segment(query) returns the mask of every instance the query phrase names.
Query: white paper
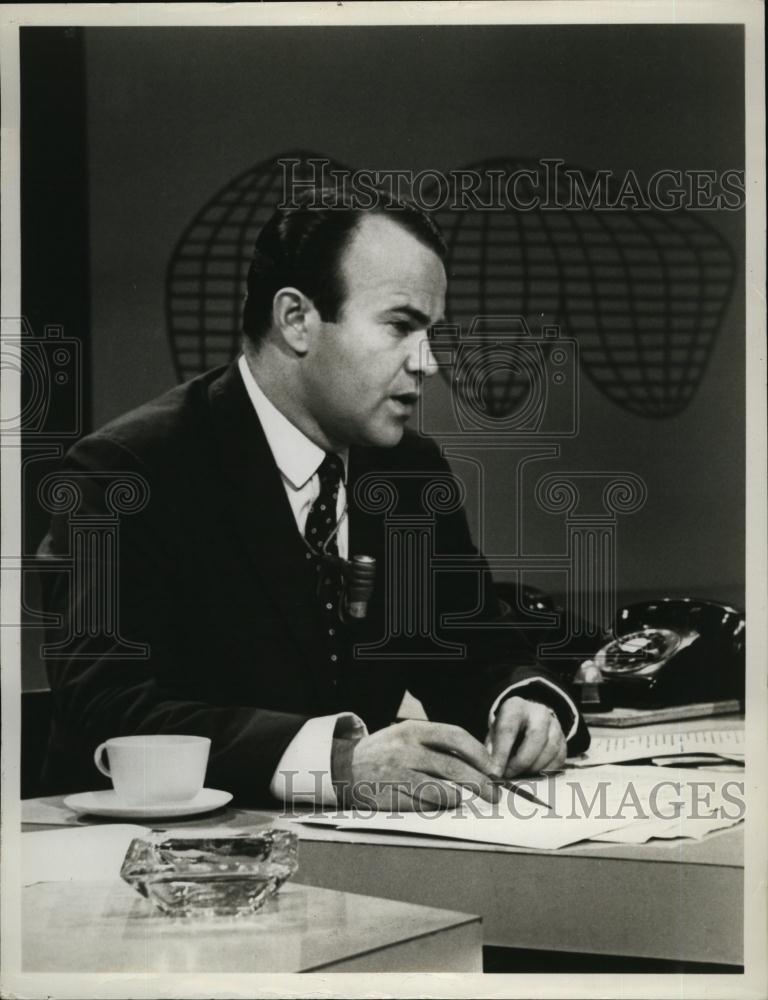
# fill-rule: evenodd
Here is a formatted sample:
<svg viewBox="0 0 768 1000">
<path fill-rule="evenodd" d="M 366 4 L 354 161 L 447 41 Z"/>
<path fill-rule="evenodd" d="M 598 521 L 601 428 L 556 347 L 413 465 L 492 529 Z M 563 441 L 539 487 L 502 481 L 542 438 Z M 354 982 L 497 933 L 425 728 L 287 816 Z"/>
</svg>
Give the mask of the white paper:
<svg viewBox="0 0 768 1000">
<path fill-rule="evenodd" d="M 121 866 L 129 845 L 134 838 L 146 836 L 150 832 L 146 827 L 129 824 L 105 824 L 86 827 L 24 833 L 22 837 L 22 885 L 28 885 L 39 882 L 53 882 L 87 880 L 97 881 L 118 879 Z M 183 834 L 184 839 L 215 837 L 232 837 L 247 831 L 219 825 L 184 829 Z M 176 836 L 182 835 L 179 831 L 175 831 Z"/>
<path fill-rule="evenodd" d="M 119 879 L 119 872 L 128 847 L 133 838 L 146 835 L 146 828 L 128 824 L 107 824 L 98 826 L 22 833 L 22 885 L 29 885 L 40 882 L 59 882 L 89 880 L 97 881 Z"/>
<path fill-rule="evenodd" d="M 377 831 L 393 834 L 409 834 L 535 849 L 552 850 L 591 838 L 595 834 L 626 824 L 624 819 L 610 821 L 603 819 L 561 820 L 557 818 L 550 819 L 540 816 L 529 819 L 522 819 L 511 815 L 477 816 L 466 813 L 445 812 L 440 814 L 402 813 L 393 814 L 378 812 L 368 816 L 335 814 L 327 817 L 299 818 L 297 822 L 319 824 L 347 830 Z"/>
<path fill-rule="evenodd" d="M 667 822 L 660 820 L 638 821 L 626 827 L 596 835 L 591 839 L 602 842 L 629 844 L 641 844 L 655 838 L 663 839 L 691 838 L 700 840 L 708 833 L 735 825 L 742 820 L 736 818 L 721 817 L 709 819 L 694 819 L 690 818 Z"/>
<path fill-rule="evenodd" d="M 724 785 L 738 786 L 732 775 L 716 771 L 632 766 L 601 765 L 587 769 L 568 769 L 560 774 L 525 782 L 525 787 L 551 808 L 546 808 L 509 794 L 496 805 L 476 799 L 454 810 L 423 812 L 385 812 L 339 811 L 297 818 L 296 822 L 333 827 L 347 831 L 361 830 L 455 839 L 533 849 L 553 850 L 588 839 L 625 843 L 643 843 L 653 837 L 703 837 L 708 831 L 735 824 L 741 817 L 732 797 L 738 797 L 738 787 L 730 787 L 731 799 L 723 799 Z"/>
<path fill-rule="evenodd" d="M 743 759 L 745 751 L 744 730 L 699 730 L 682 733 L 649 731 L 638 734 L 619 734 L 593 738 L 590 749 L 583 755 L 568 762 L 576 767 L 591 767 L 597 765 L 666 756 L 698 754 L 712 754 L 731 759 Z"/>
</svg>

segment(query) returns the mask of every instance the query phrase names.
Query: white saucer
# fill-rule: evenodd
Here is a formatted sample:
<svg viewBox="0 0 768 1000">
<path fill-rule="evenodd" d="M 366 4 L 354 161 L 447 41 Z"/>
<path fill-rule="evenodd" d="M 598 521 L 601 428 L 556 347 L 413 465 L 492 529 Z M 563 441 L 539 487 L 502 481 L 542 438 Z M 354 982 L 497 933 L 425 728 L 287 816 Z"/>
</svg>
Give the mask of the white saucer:
<svg viewBox="0 0 768 1000">
<path fill-rule="evenodd" d="M 216 789 L 204 788 L 194 798 L 182 801 L 168 801 L 145 806 L 127 803 L 119 798 L 114 790 L 93 791 L 70 795 L 64 799 L 64 805 L 77 812 L 100 816 L 149 818 L 193 815 L 212 811 L 230 802 L 233 797 L 231 793 Z"/>
</svg>

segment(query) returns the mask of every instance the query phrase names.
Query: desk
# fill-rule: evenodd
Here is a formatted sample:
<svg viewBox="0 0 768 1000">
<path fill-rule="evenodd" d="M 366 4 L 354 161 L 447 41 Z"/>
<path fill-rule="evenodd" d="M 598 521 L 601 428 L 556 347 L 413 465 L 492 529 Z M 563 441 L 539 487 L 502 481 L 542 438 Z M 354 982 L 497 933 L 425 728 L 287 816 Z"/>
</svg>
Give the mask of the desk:
<svg viewBox="0 0 768 1000">
<path fill-rule="evenodd" d="M 535 949 L 741 965 L 743 960 L 743 830 L 734 828 L 709 835 L 703 842 L 652 843 L 638 846 L 578 845 L 551 853 L 455 842 L 443 847 L 402 837 L 402 846 L 394 846 L 384 837 L 377 843 L 371 833 L 362 844 L 359 837 L 323 831 L 323 840 L 301 841 L 302 879 L 305 883 L 419 902 L 432 906 L 451 906 L 483 916 L 484 944 L 512 948 Z"/>
<path fill-rule="evenodd" d="M 260 913 L 245 918 L 175 919 L 163 915 L 125 883 L 117 881 L 39 883 L 23 889 L 22 968 L 25 973 L 197 973 L 396 972 L 482 972 L 480 918 L 288 882 Z"/>
<path fill-rule="evenodd" d="M 710 834 L 702 841 L 660 841 L 638 846 L 587 843 L 551 852 L 404 837 L 394 843 L 386 834 L 355 834 L 315 828 L 310 835 L 297 824 L 290 825 L 301 836 L 299 881 L 304 884 L 478 914 L 483 920 L 484 944 L 507 947 L 741 965 L 743 961 L 743 828 L 736 827 Z M 279 813 L 230 810 L 222 819 L 234 826 L 266 824 L 278 818 Z M 714 719 L 669 723 L 654 729 L 740 728 L 736 720 Z M 23 819 L 44 818 L 46 803 L 55 808 L 60 800 L 32 800 L 24 805 Z M 211 818 L 203 817 L 189 825 L 211 823 Z"/>
<path fill-rule="evenodd" d="M 485 945 L 737 965 L 743 964 L 744 828 L 740 826 L 709 834 L 704 840 L 655 841 L 635 846 L 586 843 L 548 852 L 457 842 L 437 843 L 413 837 L 400 838 L 396 847 L 387 835 L 357 835 L 328 830 L 313 832 L 311 841 L 301 842 L 303 882 L 442 907 L 454 907 L 482 915 Z M 741 721 L 732 719 L 702 719 L 654 726 L 654 732 L 741 728 Z M 591 727 L 595 736 L 618 732 Z M 642 730 L 623 729 L 626 735 Z"/>
</svg>

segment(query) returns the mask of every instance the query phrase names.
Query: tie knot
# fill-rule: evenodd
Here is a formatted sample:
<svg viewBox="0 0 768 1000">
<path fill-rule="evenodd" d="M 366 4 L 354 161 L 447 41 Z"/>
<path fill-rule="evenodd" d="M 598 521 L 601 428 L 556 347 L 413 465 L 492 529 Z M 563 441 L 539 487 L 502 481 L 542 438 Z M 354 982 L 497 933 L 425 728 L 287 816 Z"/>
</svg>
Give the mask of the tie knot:
<svg viewBox="0 0 768 1000">
<path fill-rule="evenodd" d="M 318 472 L 321 484 L 331 488 L 336 486 L 344 479 L 344 464 L 341 458 L 336 453 L 328 452 L 325 456 L 319 467 Z"/>
</svg>

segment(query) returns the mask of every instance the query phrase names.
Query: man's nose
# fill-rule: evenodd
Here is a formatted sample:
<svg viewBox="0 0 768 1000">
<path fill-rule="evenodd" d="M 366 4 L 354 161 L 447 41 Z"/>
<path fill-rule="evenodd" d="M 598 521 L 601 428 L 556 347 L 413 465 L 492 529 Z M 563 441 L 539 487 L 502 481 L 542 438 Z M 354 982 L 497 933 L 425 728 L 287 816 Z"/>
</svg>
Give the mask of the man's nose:
<svg viewBox="0 0 768 1000">
<path fill-rule="evenodd" d="M 424 377 L 429 377 L 435 374 L 439 368 L 431 347 L 429 337 L 426 331 L 414 338 L 414 342 L 406 360 L 406 370 L 412 374 L 419 374 Z"/>
</svg>

